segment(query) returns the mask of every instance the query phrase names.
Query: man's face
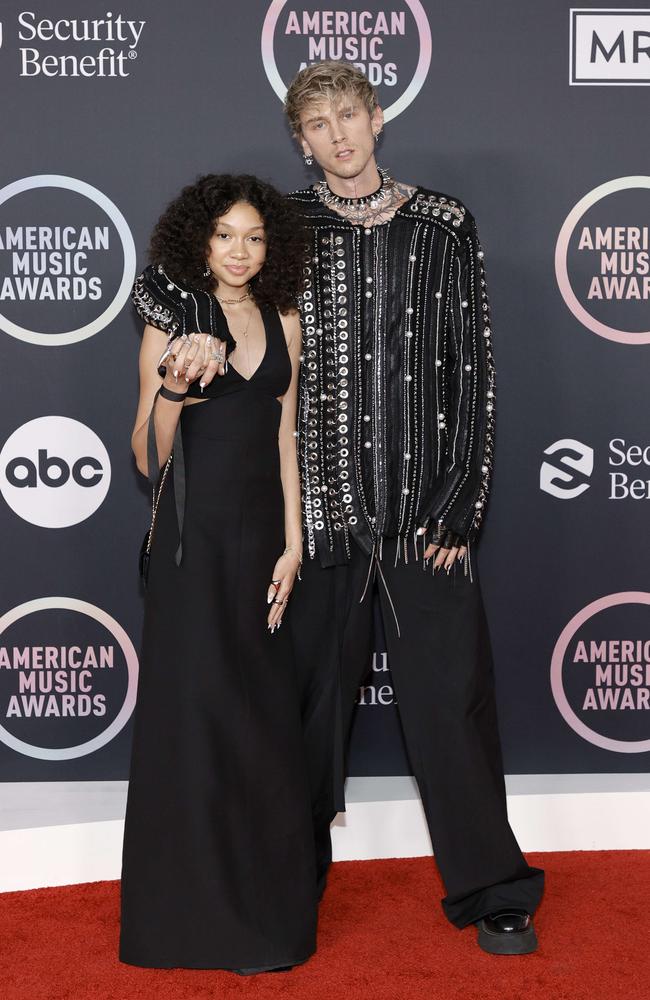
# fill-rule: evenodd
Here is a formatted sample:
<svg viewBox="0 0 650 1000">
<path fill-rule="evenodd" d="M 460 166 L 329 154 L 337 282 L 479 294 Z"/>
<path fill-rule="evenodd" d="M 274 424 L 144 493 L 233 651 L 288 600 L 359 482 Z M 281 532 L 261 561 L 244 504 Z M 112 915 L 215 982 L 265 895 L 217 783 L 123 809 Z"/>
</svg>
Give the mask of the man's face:
<svg viewBox="0 0 650 1000">
<path fill-rule="evenodd" d="M 308 105 L 300 115 L 301 129 L 300 141 L 305 155 L 313 155 L 323 171 L 342 178 L 352 178 L 361 174 L 374 154 L 375 134 L 382 128 L 383 116 L 381 109 L 376 108 L 371 118 L 363 101 L 351 95 L 345 95 L 334 102 L 324 99 Z"/>
</svg>

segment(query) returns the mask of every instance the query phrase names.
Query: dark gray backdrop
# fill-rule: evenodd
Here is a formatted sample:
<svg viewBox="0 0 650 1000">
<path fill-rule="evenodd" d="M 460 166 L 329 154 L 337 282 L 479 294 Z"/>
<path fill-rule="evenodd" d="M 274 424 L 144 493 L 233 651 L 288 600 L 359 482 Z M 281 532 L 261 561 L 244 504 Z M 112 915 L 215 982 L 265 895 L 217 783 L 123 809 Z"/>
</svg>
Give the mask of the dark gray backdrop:
<svg viewBox="0 0 650 1000">
<path fill-rule="evenodd" d="M 568 311 L 556 284 L 553 251 L 568 211 L 588 192 L 613 178 L 648 173 L 648 90 L 642 86 L 569 87 L 569 5 L 561 0 L 524 4 L 515 0 L 428 2 L 424 3 L 432 34 L 432 63 L 418 96 L 383 132 L 378 160 L 396 176 L 460 198 L 475 213 L 483 241 L 492 303 L 498 383 L 497 456 L 492 498 L 480 550 L 480 567 L 494 645 L 506 769 L 509 773 L 639 771 L 647 768 L 648 754 L 605 750 L 574 732 L 557 709 L 550 685 L 551 653 L 562 630 L 575 613 L 604 595 L 648 588 L 647 501 L 607 499 L 607 445 L 613 437 L 644 446 L 650 440 L 646 347 L 608 341 L 589 330 Z M 97 54 L 102 44 L 18 39 L 19 4 L 7 0 L 2 5 L 3 43 L 0 49 L 0 128 L 4 138 L 0 185 L 38 174 L 60 174 L 87 182 L 108 196 L 124 215 L 137 246 L 138 269 L 145 264 L 149 232 L 166 202 L 201 172 L 254 172 L 286 191 L 316 179 L 295 152 L 261 59 L 260 39 L 268 1 L 254 0 L 236 6 L 205 0 L 182 5 L 163 0 L 132 0 L 112 12 L 145 23 L 126 77 L 21 77 L 20 47 L 38 45 L 41 54 Z M 135 557 L 148 517 L 148 493 L 131 460 L 129 442 L 136 401 L 140 326 L 128 304 L 106 329 L 76 344 L 40 347 L 1 333 L 3 388 L 0 398 L 3 443 L 22 423 L 54 413 L 82 421 L 102 439 L 111 456 L 112 478 L 107 498 L 92 516 L 68 528 L 48 529 L 30 523 L 3 504 L 1 614 L 35 598 L 59 594 L 79 598 L 107 611 L 138 644 L 142 607 Z M 130 725 L 98 751 L 66 761 L 42 760 L 0 745 L 1 780 L 126 778 Z M 407 774 L 395 707 L 365 704 L 359 709 L 352 750 L 353 774 Z M 538 488 L 544 448 L 569 437 L 595 449 L 595 465 L 589 488 L 575 500 L 558 499 Z M 75 304 L 28 304 L 21 314 L 48 334 L 79 325 L 98 312 L 92 301 Z M 0 205 L 0 226 L 46 224 L 48 196 Z M 107 4 L 58 0 L 36 9 L 36 19 L 105 18 Z M 34 740 L 61 747 L 81 741 L 74 722 L 61 718 L 31 732 Z M 407 14 L 408 34 L 393 47 L 407 77 L 413 72 L 417 52 L 413 19 Z M 61 638 L 43 638 L 44 622 L 34 621 L 32 642 L 96 642 L 89 632 L 61 623 Z M 120 284 L 122 256 L 96 257 L 108 291 Z M 96 221 L 93 208 L 80 209 L 55 191 L 56 215 Z M 647 608 L 635 606 L 626 636 L 648 636 Z M 624 741 L 631 713 L 617 712 L 601 728 Z M 640 196 L 629 206 L 631 224 L 650 224 L 649 200 Z M 635 712 L 630 741 L 650 738 L 648 712 Z M 4 713 L 14 676 L 0 673 L 0 725 L 11 726 Z M 639 325 L 622 304 L 611 306 L 609 321 Z M 116 706 L 124 695 L 124 675 L 107 680 Z M 396 87 L 379 90 L 384 102 L 403 89 L 402 75 Z M 375 671 L 371 684 L 390 685 L 390 674 Z M 404 10 L 404 4 L 367 5 L 367 10 Z M 20 323 L 21 305 L 0 309 Z M 10 256 L 0 252 L 1 280 Z M 607 637 L 623 638 L 614 622 Z M 29 740 L 29 722 L 19 730 Z"/>
</svg>

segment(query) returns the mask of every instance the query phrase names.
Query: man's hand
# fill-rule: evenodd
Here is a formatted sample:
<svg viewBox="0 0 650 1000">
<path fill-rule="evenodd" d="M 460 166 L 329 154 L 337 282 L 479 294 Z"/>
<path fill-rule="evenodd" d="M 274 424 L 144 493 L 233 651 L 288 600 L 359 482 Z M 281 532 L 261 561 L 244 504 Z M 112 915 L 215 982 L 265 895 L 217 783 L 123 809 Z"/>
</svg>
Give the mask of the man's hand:
<svg viewBox="0 0 650 1000">
<path fill-rule="evenodd" d="M 199 379 L 202 389 L 211 382 L 216 374 L 223 376 L 226 370 L 226 347 L 225 343 L 206 334 L 195 333 L 175 339 L 170 344 L 168 350 L 161 360 L 166 365 L 168 373 L 172 375 L 176 383 L 191 383 Z"/>
<path fill-rule="evenodd" d="M 442 567 L 448 572 L 456 560 L 462 561 L 466 557 L 467 547 L 461 541 L 460 537 L 454 533 L 443 528 L 439 533 L 434 533 L 434 540 L 426 547 L 424 555 L 425 562 L 434 557 L 434 571 Z M 417 534 L 425 536 L 427 529 L 420 528 Z"/>
</svg>

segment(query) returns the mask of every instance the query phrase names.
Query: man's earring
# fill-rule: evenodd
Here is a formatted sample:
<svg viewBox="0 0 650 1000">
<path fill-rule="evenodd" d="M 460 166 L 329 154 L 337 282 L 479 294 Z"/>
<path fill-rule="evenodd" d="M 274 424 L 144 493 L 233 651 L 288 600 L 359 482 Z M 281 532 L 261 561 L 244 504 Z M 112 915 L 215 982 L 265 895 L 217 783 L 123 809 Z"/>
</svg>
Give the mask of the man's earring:
<svg viewBox="0 0 650 1000">
<path fill-rule="evenodd" d="M 304 161 L 307 166 L 311 166 L 313 163 L 313 158 L 311 154 L 304 153 Z"/>
<path fill-rule="evenodd" d="M 381 127 L 374 135 L 375 140 L 377 141 L 383 129 Z"/>
</svg>

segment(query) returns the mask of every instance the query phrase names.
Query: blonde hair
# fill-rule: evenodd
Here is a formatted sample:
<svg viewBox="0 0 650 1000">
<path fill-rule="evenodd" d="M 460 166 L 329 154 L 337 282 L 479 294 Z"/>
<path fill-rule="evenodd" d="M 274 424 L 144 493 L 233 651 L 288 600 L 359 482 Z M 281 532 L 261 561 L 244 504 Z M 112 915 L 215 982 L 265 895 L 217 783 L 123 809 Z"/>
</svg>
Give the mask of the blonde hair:
<svg viewBox="0 0 650 1000">
<path fill-rule="evenodd" d="M 364 74 L 350 63 L 331 60 L 326 60 L 304 68 L 294 78 L 288 88 L 284 102 L 284 107 L 293 133 L 298 137 L 301 133 L 300 115 L 309 104 L 324 99 L 334 102 L 346 95 L 352 95 L 363 101 L 370 116 L 378 106 L 377 93 Z"/>
</svg>

